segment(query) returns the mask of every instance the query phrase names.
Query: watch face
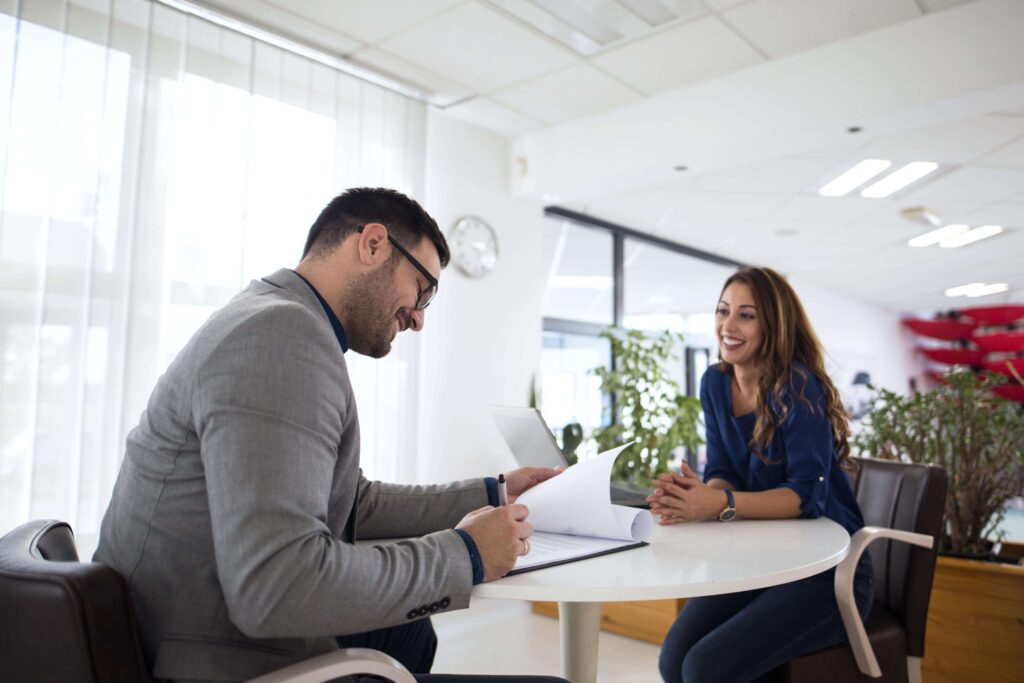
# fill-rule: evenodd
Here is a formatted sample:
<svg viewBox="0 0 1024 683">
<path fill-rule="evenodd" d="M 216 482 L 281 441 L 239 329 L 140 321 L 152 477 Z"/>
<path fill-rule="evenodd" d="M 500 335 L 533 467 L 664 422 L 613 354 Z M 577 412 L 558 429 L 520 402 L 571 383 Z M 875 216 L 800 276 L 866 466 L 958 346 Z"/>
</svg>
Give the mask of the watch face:
<svg viewBox="0 0 1024 683">
<path fill-rule="evenodd" d="M 721 513 L 719 517 L 720 521 L 729 521 L 733 519 L 736 515 L 736 511 L 732 508 L 728 508 Z"/>
<path fill-rule="evenodd" d="M 468 276 L 475 277 L 483 276 L 494 268 L 497 260 L 497 242 L 493 229 L 481 219 L 473 216 L 466 216 L 456 222 L 450 234 L 449 239 L 452 252 L 452 258 L 459 269 Z"/>
</svg>

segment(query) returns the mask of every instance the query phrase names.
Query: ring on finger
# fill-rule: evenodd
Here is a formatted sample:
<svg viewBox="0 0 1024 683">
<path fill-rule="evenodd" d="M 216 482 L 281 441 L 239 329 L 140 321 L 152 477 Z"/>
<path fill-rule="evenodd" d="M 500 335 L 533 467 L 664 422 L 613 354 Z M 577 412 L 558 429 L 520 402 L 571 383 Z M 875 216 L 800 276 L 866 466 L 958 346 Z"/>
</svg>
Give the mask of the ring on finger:
<svg viewBox="0 0 1024 683">
<path fill-rule="evenodd" d="M 531 547 L 529 541 L 525 539 L 521 539 L 524 545 L 524 549 L 522 553 L 520 554 L 523 556 L 528 555 L 531 549 Z"/>
</svg>

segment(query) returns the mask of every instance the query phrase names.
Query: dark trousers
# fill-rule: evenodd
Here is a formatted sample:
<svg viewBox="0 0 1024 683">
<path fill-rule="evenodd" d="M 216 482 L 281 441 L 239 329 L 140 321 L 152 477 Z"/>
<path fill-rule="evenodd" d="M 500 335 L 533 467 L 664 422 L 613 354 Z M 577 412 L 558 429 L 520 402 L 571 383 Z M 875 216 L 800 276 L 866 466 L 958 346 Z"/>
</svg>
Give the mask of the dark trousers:
<svg viewBox="0 0 1024 683">
<path fill-rule="evenodd" d="M 416 679 L 424 683 L 473 683 L 477 681 L 489 683 L 568 683 L 560 678 L 536 676 L 486 676 L 439 674 L 429 674 L 437 647 L 437 638 L 430 619 L 421 619 L 402 625 L 354 635 L 337 637 L 337 642 L 340 648 L 363 647 L 381 651 L 395 658 L 414 674 Z M 358 683 L 372 683 L 380 680 L 374 677 L 356 677 Z"/>
<path fill-rule="evenodd" d="M 738 593 L 689 599 L 665 638 L 659 660 L 659 670 L 665 683 L 739 683 L 758 680 L 770 680 L 769 673 L 784 663 L 802 655 L 847 641 L 834 593 L 834 569 L 802 580 L 769 588 Z M 869 612 L 873 597 L 873 575 L 870 559 L 866 552 L 857 567 L 854 584 L 855 601 L 862 618 Z"/>
</svg>

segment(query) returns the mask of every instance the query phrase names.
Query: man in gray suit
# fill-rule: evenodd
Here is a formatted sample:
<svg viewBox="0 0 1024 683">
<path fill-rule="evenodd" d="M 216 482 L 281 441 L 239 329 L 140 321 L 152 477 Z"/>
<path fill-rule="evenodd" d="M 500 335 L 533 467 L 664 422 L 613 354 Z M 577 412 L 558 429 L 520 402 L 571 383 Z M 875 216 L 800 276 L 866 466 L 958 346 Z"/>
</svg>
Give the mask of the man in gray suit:
<svg viewBox="0 0 1024 683">
<path fill-rule="evenodd" d="M 473 479 L 444 485 L 410 486 L 367 481 L 359 470 L 359 422 L 344 355 L 349 349 L 373 357 L 386 356 L 398 331 L 420 330 L 450 251 L 435 221 L 414 201 L 392 190 L 359 188 L 332 199 L 311 228 L 302 260 L 295 270 L 284 269 L 251 284 L 216 313 L 192 337 L 158 381 L 138 426 L 129 434 L 121 470 L 104 520 L 96 559 L 117 569 L 129 583 L 147 662 L 158 679 L 231 681 L 251 678 L 341 646 L 362 645 L 388 650 L 417 672 L 429 671 L 436 642 L 427 615 L 467 607 L 473 584 L 502 577 L 529 548 L 530 527 L 524 505 L 498 506 L 494 479 Z M 510 499 L 558 471 L 525 467 L 506 474 Z M 352 545 L 356 538 L 411 537 L 416 539 L 376 547 Z"/>
</svg>

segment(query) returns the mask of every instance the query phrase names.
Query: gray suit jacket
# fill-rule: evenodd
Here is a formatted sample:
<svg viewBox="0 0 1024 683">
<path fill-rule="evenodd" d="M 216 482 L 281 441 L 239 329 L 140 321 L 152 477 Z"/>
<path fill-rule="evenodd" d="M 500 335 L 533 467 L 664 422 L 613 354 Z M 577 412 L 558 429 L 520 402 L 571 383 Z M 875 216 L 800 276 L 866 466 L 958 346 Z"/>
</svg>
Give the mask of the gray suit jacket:
<svg viewBox="0 0 1024 683">
<path fill-rule="evenodd" d="M 138 425 L 127 437 L 126 453 L 103 524 L 96 559 L 117 569 L 129 583 L 147 660 L 158 679 L 244 680 L 336 648 L 332 637 L 400 624 L 433 612 L 467 607 L 472 586 L 472 566 L 464 541 L 451 529 L 467 511 L 489 503 L 482 479 L 439 486 L 400 486 L 367 481 L 359 468 L 359 427 L 354 397 L 340 345 L 315 294 L 294 272 L 284 269 L 246 288 L 198 330 L 159 380 Z M 361 538 L 416 536 L 423 537 L 382 547 L 353 546 L 357 528 Z"/>
</svg>

